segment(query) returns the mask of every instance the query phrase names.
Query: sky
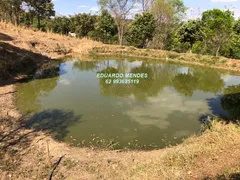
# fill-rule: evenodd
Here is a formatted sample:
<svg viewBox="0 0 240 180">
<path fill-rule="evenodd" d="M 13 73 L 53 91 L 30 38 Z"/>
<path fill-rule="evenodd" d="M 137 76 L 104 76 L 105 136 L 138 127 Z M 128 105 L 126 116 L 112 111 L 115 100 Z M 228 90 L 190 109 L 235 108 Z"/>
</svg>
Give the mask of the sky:
<svg viewBox="0 0 240 180">
<path fill-rule="evenodd" d="M 192 19 L 195 18 L 200 17 L 202 12 L 206 10 L 215 8 L 224 9 L 229 9 L 233 11 L 234 11 L 235 17 L 236 18 L 240 17 L 240 0 L 183 0 L 184 3 L 187 8 L 188 6 L 187 17 L 188 19 Z M 100 10 L 97 4 L 97 0 L 53 0 L 55 6 L 56 14 L 59 15 L 72 15 L 85 12 L 86 13 L 96 13 Z"/>
</svg>

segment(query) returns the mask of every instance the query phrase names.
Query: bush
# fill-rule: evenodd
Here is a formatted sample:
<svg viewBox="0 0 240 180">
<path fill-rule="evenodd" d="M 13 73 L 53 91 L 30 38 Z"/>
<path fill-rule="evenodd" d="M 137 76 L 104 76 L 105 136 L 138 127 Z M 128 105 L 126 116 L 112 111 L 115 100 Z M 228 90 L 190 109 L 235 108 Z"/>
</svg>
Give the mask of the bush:
<svg viewBox="0 0 240 180">
<path fill-rule="evenodd" d="M 229 42 L 224 45 L 220 52 L 223 56 L 236 59 L 240 59 L 240 35 L 235 34 L 230 40 Z"/>
<path fill-rule="evenodd" d="M 207 48 L 204 43 L 205 42 L 199 41 L 197 41 L 197 42 L 193 44 L 192 51 L 193 53 L 200 54 L 207 54 Z"/>
</svg>

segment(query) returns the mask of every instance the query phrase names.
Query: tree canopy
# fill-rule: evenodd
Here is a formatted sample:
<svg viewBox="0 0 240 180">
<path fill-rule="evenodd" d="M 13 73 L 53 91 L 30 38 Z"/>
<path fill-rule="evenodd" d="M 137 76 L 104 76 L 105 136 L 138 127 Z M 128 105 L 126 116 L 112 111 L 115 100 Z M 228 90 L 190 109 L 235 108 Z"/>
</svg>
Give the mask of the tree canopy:
<svg viewBox="0 0 240 180">
<path fill-rule="evenodd" d="M 145 12 L 141 15 L 142 14 L 137 14 L 135 17 L 135 18 L 129 27 L 128 40 L 130 43 L 130 44 L 140 48 L 147 47 L 148 42 L 149 42 L 152 40 L 154 31 L 155 31 L 156 26 L 156 22 L 153 15 L 147 12 Z"/>
<path fill-rule="evenodd" d="M 188 43 L 191 50 L 193 45 L 196 41 L 202 41 L 204 37 L 204 34 L 201 23 L 199 20 L 191 20 L 185 23 L 177 30 L 176 35 L 180 42 L 183 43 Z"/>
<path fill-rule="evenodd" d="M 209 10 L 204 12 L 202 16 L 202 22 L 205 34 L 206 34 L 207 38 L 207 39 L 210 43 L 215 45 L 215 49 L 216 55 L 217 57 L 219 55 L 219 51 L 223 44 L 228 41 L 231 36 L 232 32 L 232 29 L 234 21 L 233 13 L 231 11 L 227 10 L 228 11 L 224 11 L 217 9 L 212 9 L 214 10 Z"/>
</svg>

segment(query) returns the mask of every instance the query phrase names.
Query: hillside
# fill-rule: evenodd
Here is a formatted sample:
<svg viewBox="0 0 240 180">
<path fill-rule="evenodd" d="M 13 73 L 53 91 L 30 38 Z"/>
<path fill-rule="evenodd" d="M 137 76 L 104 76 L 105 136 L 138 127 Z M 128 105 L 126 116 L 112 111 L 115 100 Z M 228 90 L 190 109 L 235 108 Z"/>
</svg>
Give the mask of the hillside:
<svg viewBox="0 0 240 180">
<path fill-rule="evenodd" d="M 46 66 L 55 60 L 59 58 L 67 55 L 71 53 L 75 53 L 79 55 L 85 55 L 95 47 L 102 44 L 88 39 L 78 39 L 51 33 L 45 33 L 40 31 L 29 29 L 22 27 L 16 27 L 11 24 L 0 22 L 0 66 L 2 70 L 0 73 L 0 77 L 7 77 L 11 75 L 30 73 L 35 71 L 41 67 L 42 65 Z"/>
</svg>

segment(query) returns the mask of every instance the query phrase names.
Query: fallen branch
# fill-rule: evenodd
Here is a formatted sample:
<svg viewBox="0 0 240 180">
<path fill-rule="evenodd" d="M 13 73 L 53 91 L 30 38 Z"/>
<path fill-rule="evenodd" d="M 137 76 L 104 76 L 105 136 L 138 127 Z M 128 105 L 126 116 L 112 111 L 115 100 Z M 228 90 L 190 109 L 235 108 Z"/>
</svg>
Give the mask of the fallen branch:
<svg viewBox="0 0 240 180">
<path fill-rule="evenodd" d="M 62 159 L 65 155 L 64 155 L 62 156 L 61 156 L 57 162 L 55 164 L 53 168 L 49 177 L 49 180 L 52 180 L 53 174 L 55 170 L 60 163 Z"/>
</svg>

